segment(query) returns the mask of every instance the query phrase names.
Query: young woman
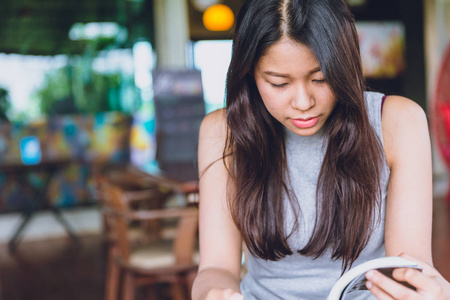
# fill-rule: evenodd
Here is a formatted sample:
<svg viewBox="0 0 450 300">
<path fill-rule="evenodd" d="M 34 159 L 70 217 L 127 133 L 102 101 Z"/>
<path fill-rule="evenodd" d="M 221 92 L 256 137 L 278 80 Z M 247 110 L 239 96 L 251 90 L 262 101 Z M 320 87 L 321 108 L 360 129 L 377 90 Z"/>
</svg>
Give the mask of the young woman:
<svg viewBox="0 0 450 300">
<path fill-rule="evenodd" d="M 343 0 L 246 0 L 238 16 L 233 45 L 232 60 L 228 70 L 226 109 L 210 113 L 201 124 L 199 148 L 200 190 L 200 244 L 201 258 L 199 272 L 193 287 L 193 299 L 325 299 L 334 283 L 345 269 L 373 258 L 408 253 L 431 265 L 431 229 L 432 195 L 430 144 L 426 116 L 420 107 L 406 98 L 366 92 L 359 54 L 358 39 L 351 13 Z M 370 288 L 389 292 L 392 287 L 379 282 L 380 274 L 371 275 Z M 241 282 L 240 273 L 243 242 L 249 253 L 246 262 L 248 271 Z M 374 297 L 367 290 L 357 298 Z"/>
</svg>

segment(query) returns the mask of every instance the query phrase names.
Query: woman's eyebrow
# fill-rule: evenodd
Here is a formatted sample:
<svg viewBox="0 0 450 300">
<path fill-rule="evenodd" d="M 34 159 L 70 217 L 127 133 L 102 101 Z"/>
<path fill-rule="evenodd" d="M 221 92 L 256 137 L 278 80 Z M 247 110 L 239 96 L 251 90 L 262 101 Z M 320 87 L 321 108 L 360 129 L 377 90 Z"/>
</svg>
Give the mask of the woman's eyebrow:
<svg viewBox="0 0 450 300">
<path fill-rule="evenodd" d="M 263 73 L 270 76 L 281 77 L 286 78 L 291 77 L 287 74 L 279 73 L 271 71 L 266 71 Z"/>
<path fill-rule="evenodd" d="M 262 72 L 266 75 L 277 77 L 288 78 L 292 77 L 288 74 L 285 74 L 272 71 L 264 71 L 266 72 Z M 308 72 L 310 74 L 312 74 L 321 71 L 320 67 L 316 67 Z"/>
<path fill-rule="evenodd" d="M 312 69 L 310 72 L 309 70 L 309 74 L 311 74 L 321 71 L 320 67 L 316 67 L 318 68 Z"/>
</svg>

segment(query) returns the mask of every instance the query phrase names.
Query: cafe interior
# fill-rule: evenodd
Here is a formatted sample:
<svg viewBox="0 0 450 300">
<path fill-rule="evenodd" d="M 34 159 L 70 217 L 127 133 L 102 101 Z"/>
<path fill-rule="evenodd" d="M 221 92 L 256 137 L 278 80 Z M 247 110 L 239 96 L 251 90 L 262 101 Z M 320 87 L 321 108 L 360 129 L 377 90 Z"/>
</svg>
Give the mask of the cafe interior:
<svg viewBox="0 0 450 300">
<path fill-rule="evenodd" d="M 190 299 L 189 292 L 198 267 L 198 171 L 196 166 L 198 131 L 202 118 L 210 112 L 224 107 L 225 79 L 230 58 L 235 18 L 244 0 L 1 0 L 0 5 L 0 300 Z M 364 71 L 369 88 L 388 94 L 401 95 L 415 100 L 428 114 L 433 151 L 433 231 L 432 242 L 434 265 L 450 281 L 450 199 L 448 170 L 450 165 L 450 0 L 347 0 L 356 20 Z"/>
</svg>

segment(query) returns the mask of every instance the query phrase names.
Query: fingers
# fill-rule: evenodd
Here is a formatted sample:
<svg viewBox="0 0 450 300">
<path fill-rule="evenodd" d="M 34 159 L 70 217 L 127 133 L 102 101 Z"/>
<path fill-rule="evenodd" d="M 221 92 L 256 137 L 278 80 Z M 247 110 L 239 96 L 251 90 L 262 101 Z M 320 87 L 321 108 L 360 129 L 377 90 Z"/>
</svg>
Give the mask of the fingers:
<svg viewBox="0 0 450 300">
<path fill-rule="evenodd" d="M 209 291 L 207 296 L 206 299 L 209 300 L 244 300 L 243 296 L 239 293 L 231 289 L 227 289 L 223 290 L 219 289 L 214 289 L 210 291 Z"/>
<path fill-rule="evenodd" d="M 367 289 L 379 300 L 392 300 L 395 298 L 393 298 L 376 285 L 374 285 L 371 281 L 367 281 L 366 284 Z"/>
<path fill-rule="evenodd" d="M 230 300 L 243 300 L 243 296 L 242 295 L 238 293 L 234 293 L 230 298 Z"/>
<path fill-rule="evenodd" d="M 223 299 L 232 300 L 243 300 L 243 296 L 239 293 L 236 292 L 231 289 L 227 289 L 223 291 Z"/>
<path fill-rule="evenodd" d="M 225 299 L 229 299 L 234 292 L 234 291 L 230 289 L 227 289 L 223 291 L 222 294 L 223 298 Z"/>
<path fill-rule="evenodd" d="M 421 267 L 423 268 L 423 273 L 426 275 L 430 275 L 434 276 L 434 275 L 438 274 L 438 273 L 433 266 L 429 265 L 429 264 L 419 260 L 416 258 L 412 256 L 405 253 L 403 253 L 398 256 L 414 261 Z"/>
<path fill-rule="evenodd" d="M 435 300 L 442 299 L 450 300 L 450 283 L 431 265 L 406 254 L 399 255 L 410 260 L 416 261 L 423 268 L 422 273 L 416 270 L 406 269 L 399 269 L 394 271 L 393 276 L 396 280 L 400 280 L 405 281 L 417 288 L 419 294 L 421 294 L 427 299 L 431 299 Z"/>
<path fill-rule="evenodd" d="M 420 295 L 416 292 L 391 279 L 377 271 L 370 271 L 365 275 L 368 280 L 366 286 L 379 300 L 390 299 L 419 299 Z"/>
<path fill-rule="evenodd" d="M 394 278 L 399 281 L 403 281 L 408 283 L 413 286 L 419 291 L 430 291 L 432 292 L 439 289 L 439 286 L 433 277 L 427 276 L 421 272 L 417 270 L 408 268 L 400 268 L 394 270 L 393 275 Z"/>
</svg>

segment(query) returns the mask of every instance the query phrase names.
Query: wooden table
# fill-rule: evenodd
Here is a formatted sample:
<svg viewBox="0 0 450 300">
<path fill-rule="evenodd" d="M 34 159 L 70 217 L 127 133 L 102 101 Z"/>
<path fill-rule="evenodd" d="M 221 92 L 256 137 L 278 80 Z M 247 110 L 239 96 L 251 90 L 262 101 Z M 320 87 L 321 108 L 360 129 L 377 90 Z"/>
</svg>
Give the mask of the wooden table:
<svg viewBox="0 0 450 300">
<path fill-rule="evenodd" d="M 0 173 L 13 174 L 17 175 L 17 180 L 22 184 L 30 188 L 33 193 L 33 198 L 29 199 L 28 205 L 21 210 L 22 220 L 18 227 L 15 231 L 12 238 L 8 242 L 9 249 L 12 253 L 15 251 L 19 242 L 20 242 L 21 234 L 35 213 L 40 210 L 47 209 L 51 211 L 57 220 L 64 228 L 74 242 L 78 243 L 78 238 L 69 224 L 65 219 L 58 208 L 50 203 L 48 200 L 48 190 L 50 183 L 57 172 L 74 161 L 67 159 L 59 159 L 57 160 L 49 160 L 41 162 L 38 164 L 27 165 L 20 163 L 12 163 L 0 164 Z M 31 184 L 27 175 L 30 172 L 42 172 L 46 175 L 43 184 L 40 188 L 37 188 Z"/>
</svg>

